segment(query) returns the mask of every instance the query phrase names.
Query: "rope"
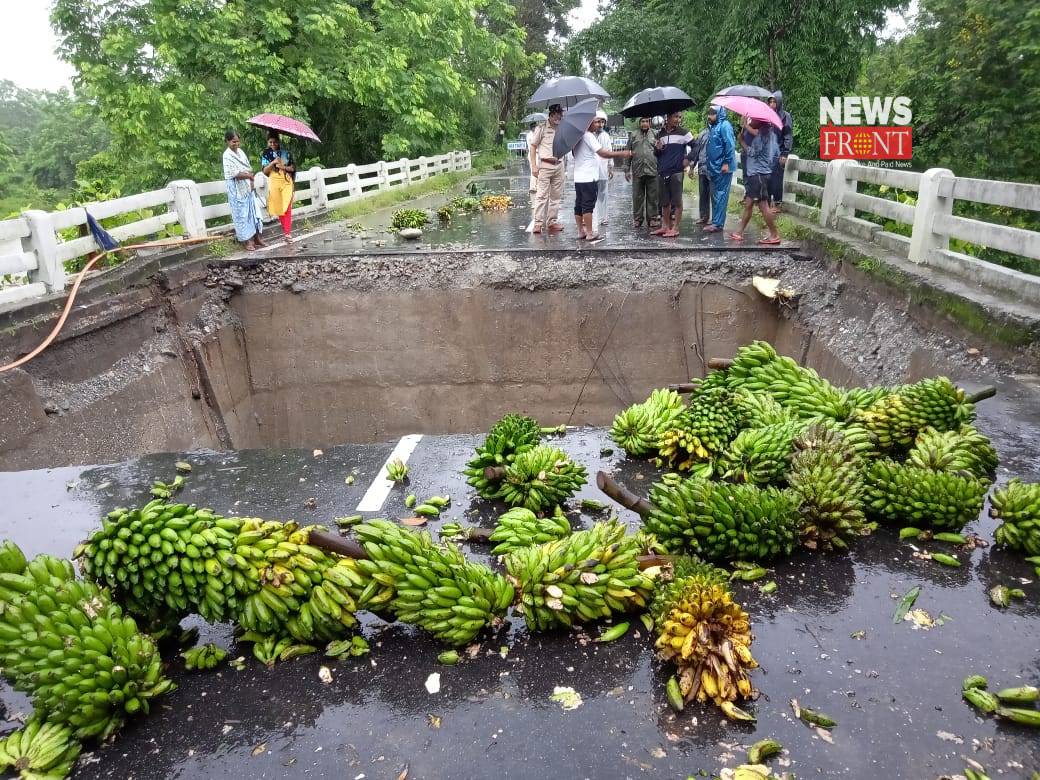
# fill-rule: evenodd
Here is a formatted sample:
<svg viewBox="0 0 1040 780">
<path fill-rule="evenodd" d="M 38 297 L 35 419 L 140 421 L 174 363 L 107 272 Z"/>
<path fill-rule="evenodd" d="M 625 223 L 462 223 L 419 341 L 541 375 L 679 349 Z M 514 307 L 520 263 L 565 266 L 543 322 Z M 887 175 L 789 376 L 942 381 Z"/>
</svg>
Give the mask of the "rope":
<svg viewBox="0 0 1040 780">
<path fill-rule="evenodd" d="M 104 251 L 92 258 L 76 276 L 63 310 L 56 324 L 50 333 L 34 350 L 14 361 L 0 367 L 0 374 L 23 365 L 41 354 L 55 339 L 65 324 L 73 305 L 79 288 L 87 272 L 98 262 L 114 252 L 125 251 L 146 248 L 158 248 L 170 246 L 183 246 L 191 244 L 205 243 L 221 238 L 216 236 L 208 237 L 150 242 L 135 244 Z"/>
</svg>

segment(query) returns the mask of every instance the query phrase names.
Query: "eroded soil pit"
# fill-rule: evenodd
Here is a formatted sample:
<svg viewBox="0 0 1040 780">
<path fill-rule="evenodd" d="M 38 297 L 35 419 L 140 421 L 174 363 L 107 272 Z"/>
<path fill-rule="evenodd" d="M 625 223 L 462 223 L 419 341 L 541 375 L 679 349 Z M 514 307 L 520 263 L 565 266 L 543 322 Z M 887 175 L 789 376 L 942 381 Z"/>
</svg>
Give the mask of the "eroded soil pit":
<svg viewBox="0 0 1040 780">
<path fill-rule="evenodd" d="M 507 411 L 523 411 L 543 420 L 578 425 L 606 425 L 618 409 L 645 397 L 651 388 L 704 375 L 707 358 L 731 356 L 740 344 L 763 338 L 840 385 L 903 381 L 938 372 L 960 379 L 1032 369 L 1027 358 L 963 341 L 955 333 L 909 317 L 904 306 L 795 254 L 709 251 L 700 252 L 482 252 L 373 256 L 272 258 L 214 268 L 200 261 L 174 268 L 138 288 L 85 300 L 52 348 L 23 368 L 0 376 L 6 401 L 0 413 L 0 468 L 12 469 L 103 462 L 154 452 L 201 448 L 308 447 L 381 441 L 408 433 L 468 433 L 483 430 Z M 24 353 L 43 337 L 44 326 L 31 322 L 14 323 L 2 345 L 8 357 Z M 753 275 L 776 277 L 798 293 L 790 305 L 767 300 L 750 286 Z"/>
<path fill-rule="evenodd" d="M 353 513 L 401 434 L 425 433 L 410 461 L 412 480 L 366 516 L 406 517 L 405 494 L 452 494 L 454 508 L 428 526 L 457 521 L 490 527 L 501 508 L 474 497 L 459 473 L 483 430 L 505 411 L 528 411 L 546 424 L 583 425 L 555 441 L 593 472 L 603 468 L 635 492 L 646 492 L 657 470 L 613 452 L 602 428 L 619 409 L 661 385 L 703 375 L 705 361 L 761 337 L 839 384 L 895 382 L 943 372 L 967 386 L 995 383 L 999 395 L 979 405 L 979 427 L 994 440 L 1002 461 L 997 477 L 1040 478 L 1040 395 L 1030 356 L 970 339 L 856 277 L 786 253 L 598 251 L 273 258 L 260 263 L 184 264 L 136 289 L 84 302 L 60 343 L 4 382 L 0 538 L 13 538 L 29 552 L 67 555 L 107 510 L 144 502 L 151 480 L 170 477 L 174 461 L 187 458 L 195 466 L 181 497 L 224 513 L 298 519 L 334 527 L 334 518 Z M 709 705 L 673 714 L 664 699 L 665 674 L 637 620 L 623 640 L 592 643 L 600 628 L 532 635 L 517 615 L 456 668 L 437 665 L 439 646 L 420 631 L 364 617 L 370 656 L 332 664 L 333 683 L 319 682 L 320 654 L 266 669 L 235 643 L 229 625 L 201 626 L 203 637 L 248 658 L 245 669 L 192 674 L 169 652 L 169 672 L 181 686 L 148 716 L 129 723 L 113 744 L 90 748 L 76 771 L 81 778 L 334 777 L 410 778 L 574 778 L 685 777 L 741 763 L 748 744 L 773 736 L 786 747 L 779 766 L 801 777 L 932 778 L 961 773 L 971 758 L 996 777 L 1025 778 L 1040 765 L 1036 731 L 979 717 L 960 700 L 960 680 L 981 673 L 999 688 L 1038 682 L 1040 588 L 1020 558 L 989 547 L 961 553 L 963 567 L 949 570 L 915 556 L 916 547 L 884 528 L 843 556 L 799 553 L 770 569 L 778 592 L 764 597 L 754 582 L 735 586 L 753 621 L 758 724 L 728 723 Z M 940 622 L 929 628 L 891 622 L 898 597 L 918 585 L 918 606 Z M 792 716 L 792 697 L 837 719 L 832 745 Z M 750 286 L 753 274 L 778 278 L 798 294 L 788 305 L 766 300 Z M 0 686 L 0 734 L 30 709 L 26 698 Z M 996 583 L 1021 584 L 1027 597 L 1004 611 L 990 606 L 986 591 Z M 41 331 L 27 322 L 2 343 L 8 357 L 33 346 Z M 584 701 L 568 712 L 549 698 L 557 685 L 574 687 Z M 984 515 L 966 530 L 991 540 L 995 523 Z M 486 548 L 473 544 L 466 555 L 490 564 Z M 441 693 L 427 694 L 424 682 L 440 672 Z M 591 483 L 579 496 L 607 500 Z M 620 517 L 634 529 L 639 518 L 622 510 Z M 576 527 L 597 519 L 573 513 Z"/>
</svg>

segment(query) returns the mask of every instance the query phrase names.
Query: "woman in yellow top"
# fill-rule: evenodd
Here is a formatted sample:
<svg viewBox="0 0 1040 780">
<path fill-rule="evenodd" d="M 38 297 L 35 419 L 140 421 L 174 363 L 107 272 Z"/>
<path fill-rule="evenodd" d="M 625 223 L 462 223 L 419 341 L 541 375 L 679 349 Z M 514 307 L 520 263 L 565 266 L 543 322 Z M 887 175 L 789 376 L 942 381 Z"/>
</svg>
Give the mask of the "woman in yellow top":
<svg viewBox="0 0 1040 780">
<path fill-rule="evenodd" d="M 279 218 L 286 241 L 292 241 L 291 232 L 292 215 L 291 210 L 294 193 L 294 184 L 296 168 L 291 153 L 281 147 L 279 134 L 271 130 L 268 135 L 267 147 L 262 154 L 260 160 L 263 172 L 268 178 L 268 213 Z"/>
</svg>

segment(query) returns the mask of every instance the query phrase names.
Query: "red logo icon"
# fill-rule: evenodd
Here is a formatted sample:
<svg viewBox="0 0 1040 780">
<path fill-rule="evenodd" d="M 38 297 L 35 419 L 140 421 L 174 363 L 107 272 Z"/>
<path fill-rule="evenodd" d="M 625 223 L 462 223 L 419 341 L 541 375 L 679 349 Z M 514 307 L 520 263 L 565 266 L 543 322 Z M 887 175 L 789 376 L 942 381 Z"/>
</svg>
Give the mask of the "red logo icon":
<svg viewBox="0 0 1040 780">
<path fill-rule="evenodd" d="M 893 160 L 908 160 L 912 158 L 912 128 L 908 126 L 841 126 L 829 125 L 820 127 L 820 159 Z"/>
</svg>

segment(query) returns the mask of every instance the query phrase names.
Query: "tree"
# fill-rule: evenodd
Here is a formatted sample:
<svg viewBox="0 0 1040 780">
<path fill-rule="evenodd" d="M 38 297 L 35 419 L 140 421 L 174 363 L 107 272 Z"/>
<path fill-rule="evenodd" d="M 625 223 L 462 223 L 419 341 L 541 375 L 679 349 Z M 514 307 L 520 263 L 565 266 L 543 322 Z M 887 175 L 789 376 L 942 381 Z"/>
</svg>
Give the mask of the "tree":
<svg viewBox="0 0 1040 780">
<path fill-rule="evenodd" d="M 1015 0 L 922 0 L 917 18 L 905 38 L 883 44 L 869 60 L 860 83 L 869 93 L 910 96 L 914 118 L 914 159 L 916 168 L 946 167 L 963 176 L 1040 182 L 1040 155 L 1037 151 L 1036 129 L 1040 124 L 1040 8 Z"/>
<path fill-rule="evenodd" d="M 612 93 L 624 98 L 648 86 L 671 84 L 685 89 L 697 102 L 705 105 L 718 90 L 734 83 L 755 83 L 770 90 L 783 89 L 787 108 L 794 115 L 796 140 L 801 126 L 804 144 L 815 135 L 819 96 L 842 95 L 855 86 L 864 59 L 883 26 L 887 9 L 903 5 L 902 0 L 743 0 L 739 4 L 699 0 L 679 5 L 658 0 L 643 4 L 632 0 L 611 0 L 602 18 L 575 39 L 573 56 L 590 64 L 594 72 L 606 73 Z"/>
<path fill-rule="evenodd" d="M 218 177 L 224 129 L 242 125 L 250 115 L 268 110 L 312 121 L 331 142 L 300 155 L 320 154 L 333 163 L 439 152 L 457 142 L 466 109 L 480 81 L 499 74 L 506 64 L 524 71 L 523 33 L 513 22 L 514 11 L 505 0 L 294 0 L 293 4 L 277 0 L 56 0 L 51 19 L 60 39 L 60 52 L 77 70 L 77 84 L 93 99 L 112 133 L 115 150 L 127 160 L 126 180 L 132 186 L 156 186 L 175 176 Z M 261 133 L 242 130 L 247 149 L 262 146 Z"/>
</svg>

